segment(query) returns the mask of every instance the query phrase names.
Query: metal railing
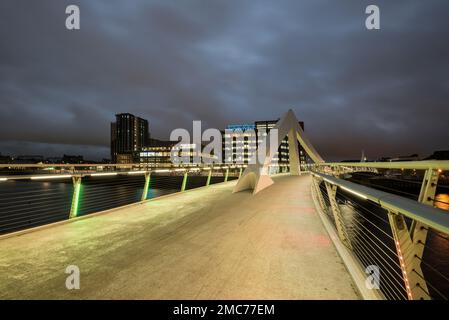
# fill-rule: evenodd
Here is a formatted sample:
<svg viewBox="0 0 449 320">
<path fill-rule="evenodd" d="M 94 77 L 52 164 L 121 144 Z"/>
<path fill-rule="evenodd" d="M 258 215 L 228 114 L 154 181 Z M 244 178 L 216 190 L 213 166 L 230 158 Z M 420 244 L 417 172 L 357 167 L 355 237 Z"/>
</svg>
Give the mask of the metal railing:
<svg viewBox="0 0 449 320">
<path fill-rule="evenodd" d="M 374 266 L 380 269 L 380 291 L 385 299 L 449 299 L 449 212 L 435 207 L 435 196 L 437 188 L 445 186 L 439 186 L 439 179 L 449 167 L 449 161 L 415 161 L 413 162 L 335 163 L 324 163 L 312 165 L 313 184 L 312 191 L 318 200 L 319 205 L 335 229 L 340 240 L 353 255 L 364 269 Z M 374 173 L 378 176 L 394 173 L 394 181 L 404 180 L 408 183 L 419 183 L 418 191 L 414 194 L 401 194 L 401 190 L 373 184 L 363 185 L 351 176 L 361 171 Z M 412 179 L 401 179 L 399 174 L 412 173 Z"/>
<path fill-rule="evenodd" d="M 144 168 L 140 165 L 92 165 L 36 165 L 2 165 L 0 169 L 7 169 L 6 173 L 0 171 L 0 234 L 4 234 L 74 218 L 139 202 L 169 194 L 236 179 L 240 176 L 244 166 L 222 166 L 172 167 Z M 36 168 L 42 169 L 36 172 Z"/>
</svg>

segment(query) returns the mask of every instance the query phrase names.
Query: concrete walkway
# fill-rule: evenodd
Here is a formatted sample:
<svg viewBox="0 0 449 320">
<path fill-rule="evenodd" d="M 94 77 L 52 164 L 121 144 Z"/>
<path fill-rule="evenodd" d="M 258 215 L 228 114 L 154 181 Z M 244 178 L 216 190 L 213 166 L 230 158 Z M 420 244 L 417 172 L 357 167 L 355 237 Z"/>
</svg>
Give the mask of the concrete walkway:
<svg viewBox="0 0 449 320">
<path fill-rule="evenodd" d="M 254 196 L 247 192 L 232 194 L 233 182 L 222 184 L 178 194 L 81 220 L 5 239 L 0 240 L 0 298 L 95 299 L 336 299 L 358 299 L 352 281 L 316 213 L 310 193 L 311 178 L 307 176 L 295 177 L 283 176 L 275 179 L 275 184 Z M 67 290 L 65 286 L 67 265 L 77 265 L 81 272 L 81 290 Z"/>
</svg>

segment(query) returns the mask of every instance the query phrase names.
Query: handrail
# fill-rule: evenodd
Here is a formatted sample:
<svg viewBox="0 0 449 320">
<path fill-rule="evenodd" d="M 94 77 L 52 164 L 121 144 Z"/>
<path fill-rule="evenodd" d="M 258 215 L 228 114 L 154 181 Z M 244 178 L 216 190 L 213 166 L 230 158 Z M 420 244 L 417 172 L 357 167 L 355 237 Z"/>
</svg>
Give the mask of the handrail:
<svg viewBox="0 0 449 320">
<path fill-rule="evenodd" d="M 157 163 L 140 163 L 118 164 L 91 164 L 87 163 L 83 164 L 44 164 L 40 163 L 36 164 L 17 164 L 11 163 L 9 164 L 0 164 L 0 168 L 52 168 L 83 167 L 100 167 L 98 168 L 107 167 L 127 168 L 138 167 L 144 168 L 149 167 L 158 167 L 162 168 L 183 167 L 210 167 L 212 164 L 207 164 L 203 163 L 199 164 L 195 164 L 165 165 L 161 165 Z M 215 166 L 221 166 L 224 168 L 230 167 L 231 168 L 237 168 L 244 167 L 244 164 L 223 165 L 217 164 L 212 165 Z"/>
<path fill-rule="evenodd" d="M 395 213 L 400 213 L 407 217 L 425 224 L 443 233 L 449 234 L 449 214 L 445 211 L 441 209 L 426 205 L 422 203 L 406 198 L 371 188 L 324 174 L 315 172 L 311 172 L 314 176 L 319 177 L 332 184 L 336 185 L 349 192 L 362 198 L 367 199 L 379 204 L 382 207 Z"/>
<path fill-rule="evenodd" d="M 28 164 L 18 163 L 9 163 L 7 164 L 0 164 L 0 168 L 7 168 L 11 167 L 18 168 L 34 168 L 57 167 L 124 167 L 141 166 L 145 166 L 148 164 L 106 164 L 108 163 L 100 164 L 99 163 L 69 164 L 70 163 L 65 164 L 57 163 L 59 164 L 41 163 L 32 163 Z"/>
<path fill-rule="evenodd" d="M 216 168 L 218 167 L 210 168 L 211 167 L 196 168 L 185 168 L 157 169 L 122 171 L 107 171 L 85 172 L 81 171 L 70 173 L 52 173 L 44 174 L 22 175 L 12 175 L 0 176 L 0 181 L 15 180 L 29 180 L 27 179 L 36 180 L 69 179 L 73 177 L 86 177 L 90 176 L 94 177 L 107 176 L 139 175 L 144 175 L 148 173 L 174 173 L 183 174 L 186 172 L 192 173 L 204 171 L 205 172 L 211 171 L 211 169 L 214 171 L 225 170 L 229 168 Z"/>
<path fill-rule="evenodd" d="M 36 179 L 56 179 L 91 176 L 112 175 L 136 175 L 140 174 L 144 175 L 148 173 L 161 173 L 159 172 L 176 173 L 210 171 L 237 169 L 242 169 L 247 165 L 230 165 L 208 164 L 203 163 L 199 164 L 186 166 L 177 165 L 155 166 L 148 166 L 145 164 L 90 164 L 59 164 L 55 165 L 47 164 L 21 164 L 20 167 L 25 168 L 43 168 L 56 169 L 54 170 L 48 170 L 48 173 L 43 174 L 41 173 L 21 175 L 22 174 L 10 174 L 0 176 L 0 182 L 11 180 Z M 17 165 L 6 164 L 8 165 L 0 165 L 0 167 L 16 168 Z M 112 170 L 102 170 L 106 167 L 112 167 Z M 83 168 L 91 168 L 95 167 L 89 171 Z M 68 169 L 66 168 L 76 167 L 78 169 Z"/>
<path fill-rule="evenodd" d="M 421 161 L 403 161 L 381 162 L 343 162 L 321 163 L 316 163 L 312 166 L 317 166 L 324 167 L 322 166 L 341 167 L 357 167 L 391 169 L 414 169 L 419 170 L 434 169 L 449 170 L 449 160 L 425 160 Z"/>
</svg>

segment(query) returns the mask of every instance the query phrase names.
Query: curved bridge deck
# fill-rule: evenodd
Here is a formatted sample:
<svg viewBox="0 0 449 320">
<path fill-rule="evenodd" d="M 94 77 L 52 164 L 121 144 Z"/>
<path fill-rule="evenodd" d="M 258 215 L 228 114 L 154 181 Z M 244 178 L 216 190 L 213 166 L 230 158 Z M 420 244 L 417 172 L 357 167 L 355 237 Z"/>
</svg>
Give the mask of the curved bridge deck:
<svg viewBox="0 0 449 320">
<path fill-rule="evenodd" d="M 0 240 L 0 298 L 7 298 L 92 299 L 96 298 L 129 299 L 359 299 L 351 279 L 316 213 L 310 192 L 311 176 L 280 176 L 275 179 L 275 184 L 253 196 L 250 192 L 230 193 L 236 182 L 230 182 L 174 195 L 115 210 L 106 214 L 102 214 Z M 81 272 L 80 290 L 67 290 L 65 286 L 65 270 L 68 265 L 77 265 Z"/>
</svg>

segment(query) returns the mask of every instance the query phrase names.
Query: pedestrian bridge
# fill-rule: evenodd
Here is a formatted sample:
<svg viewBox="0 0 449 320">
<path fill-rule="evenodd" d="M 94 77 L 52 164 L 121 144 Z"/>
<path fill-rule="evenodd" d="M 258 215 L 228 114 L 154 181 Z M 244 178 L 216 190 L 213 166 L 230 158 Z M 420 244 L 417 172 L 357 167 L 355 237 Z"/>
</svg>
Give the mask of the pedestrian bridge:
<svg viewBox="0 0 449 320">
<path fill-rule="evenodd" d="M 273 185 L 253 196 L 250 192 L 231 193 L 236 183 L 232 181 L 165 196 L 112 210 L 42 227 L 32 232 L 19 233 L 0 240 L 0 299 L 26 298 L 65 299 L 357 299 L 361 297 L 320 218 L 311 195 L 311 175 L 305 174 L 298 176 L 283 175 L 275 177 Z M 81 275 L 80 290 L 67 290 L 65 269 L 69 265 L 78 265 Z"/>
<path fill-rule="evenodd" d="M 325 163 L 307 138 L 290 109 L 264 139 L 249 165 L 222 164 L 172 165 L 166 168 L 137 163 L 101 165 L 87 164 L 33 165 L 32 175 L 23 174 L 30 165 L 0 165 L 2 172 L 12 171 L 0 178 L 0 269 L 0 298 L 50 298 L 199 299 L 390 299 L 394 300 L 449 299 L 449 285 L 449 161 Z M 289 175 L 270 176 L 270 168 L 283 138 L 288 137 Z M 81 279 L 80 290 L 68 290 L 65 284 L 67 266 L 79 268 Z M 298 143 L 309 157 L 309 161 L 299 159 Z"/>
</svg>

